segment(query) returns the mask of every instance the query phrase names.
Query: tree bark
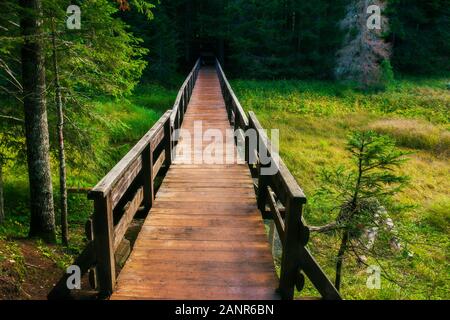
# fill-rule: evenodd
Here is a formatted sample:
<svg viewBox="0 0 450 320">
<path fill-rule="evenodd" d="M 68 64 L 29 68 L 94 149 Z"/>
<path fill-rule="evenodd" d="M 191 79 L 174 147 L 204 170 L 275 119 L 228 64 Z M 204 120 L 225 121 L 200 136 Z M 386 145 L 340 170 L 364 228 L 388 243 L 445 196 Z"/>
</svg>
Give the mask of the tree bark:
<svg viewBox="0 0 450 320">
<path fill-rule="evenodd" d="M 67 246 L 68 244 L 68 213 L 67 196 L 66 173 L 65 148 L 64 145 L 64 115 L 63 110 L 61 86 L 60 87 L 58 62 L 56 46 L 56 38 L 54 21 L 52 18 L 52 38 L 53 60 L 53 65 L 55 77 L 55 91 L 58 120 L 58 147 L 59 155 L 60 191 L 61 229 L 62 243 Z"/>
<path fill-rule="evenodd" d="M 3 224 L 3 223 L 5 219 L 4 202 L 3 191 L 3 164 L 0 160 L 0 225 Z"/>
<path fill-rule="evenodd" d="M 344 231 L 343 237 L 341 243 L 339 251 L 337 256 L 336 269 L 335 286 L 338 291 L 340 290 L 341 280 L 341 276 L 343 261 L 344 256 L 347 249 L 347 246 L 349 237 L 349 233 L 348 231 Z"/>
<path fill-rule="evenodd" d="M 42 27 L 42 7 L 41 0 L 19 0 L 22 9 L 20 25 L 24 41 L 21 52 L 25 123 L 25 127 L 30 194 L 30 207 L 31 215 L 29 236 L 41 238 L 48 242 L 56 242 L 54 207 L 49 155 L 49 139 L 45 93 L 46 89 L 44 55 L 41 37 Z"/>
</svg>

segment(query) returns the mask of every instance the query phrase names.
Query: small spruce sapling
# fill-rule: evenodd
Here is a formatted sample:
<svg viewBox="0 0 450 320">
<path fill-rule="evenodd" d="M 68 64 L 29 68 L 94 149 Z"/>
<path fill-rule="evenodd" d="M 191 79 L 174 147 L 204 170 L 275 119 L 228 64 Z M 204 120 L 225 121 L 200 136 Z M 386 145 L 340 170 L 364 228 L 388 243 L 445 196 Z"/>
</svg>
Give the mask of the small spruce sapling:
<svg viewBox="0 0 450 320">
<path fill-rule="evenodd" d="M 312 227 L 311 231 L 323 232 L 336 231 L 341 235 L 341 241 L 336 259 L 336 271 L 335 286 L 340 290 L 343 262 L 346 254 L 354 254 L 358 260 L 363 255 L 369 255 L 373 257 L 386 256 L 386 252 L 393 248 L 400 249 L 399 243 L 392 220 L 387 214 L 385 206 L 391 202 L 393 196 L 406 186 L 409 178 L 394 170 L 407 160 L 406 153 L 396 148 L 394 140 L 387 136 L 377 134 L 371 131 L 364 132 L 353 132 L 349 137 L 347 144 L 347 150 L 351 153 L 352 167 L 348 169 L 341 166 L 334 170 L 323 169 L 321 176 L 323 184 L 318 193 L 323 200 L 332 203 L 337 214 L 335 222 L 322 227 Z"/>
</svg>

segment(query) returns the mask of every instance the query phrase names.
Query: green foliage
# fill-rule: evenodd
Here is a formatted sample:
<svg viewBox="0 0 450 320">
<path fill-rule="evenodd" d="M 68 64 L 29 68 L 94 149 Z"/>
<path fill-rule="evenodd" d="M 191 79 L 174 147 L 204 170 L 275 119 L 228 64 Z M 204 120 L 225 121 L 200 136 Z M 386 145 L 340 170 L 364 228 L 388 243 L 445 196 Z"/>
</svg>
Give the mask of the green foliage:
<svg viewBox="0 0 450 320">
<path fill-rule="evenodd" d="M 153 4 L 159 2 L 157 1 L 152 2 L 154 1 L 149 2 L 148 0 L 131 0 L 131 4 L 132 8 L 134 8 L 140 13 L 145 15 L 148 20 L 150 20 L 154 18 L 153 10 L 157 7 Z"/>
<path fill-rule="evenodd" d="M 422 135 L 448 131 L 449 116 L 448 109 L 450 97 L 446 88 L 447 79 L 401 79 L 397 78 L 383 93 L 361 92 L 353 85 L 322 81 L 252 81 L 238 80 L 232 81 L 232 86 L 245 109 L 255 111 L 264 128 L 276 128 L 280 130 L 280 151 L 284 161 L 308 197 L 308 203 L 305 208 L 304 217 L 308 224 L 317 226 L 329 223 L 335 216 L 330 216 L 330 210 L 335 204 L 313 195 L 321 187 L 320 174 L 322 168 L 351 168 L 352 164 L 346 151 L 348 130 L 374 130 L 395 138 L 398 145 L 403 146 L 403 142 L 395 133 L 378 130 L 380 122 L 394 123 L 395 127 L 406 127 L 401 131 L 410 132 L 414 126 L 419 127 L 427 126 Z M 406 150 L 414 152 L 397 172 L 411 177 L 411 183 L 393 198 L 387 209 L 394 222 L 405 253 L 413 253 L 406 258 L 401 254 L 391 255 L 377 247 L 373 248 L 387 257 L 368 257 L 367 264 L 381 265 L 383 273 L 380 290 L 371 290 L 366 287 L 367 274 L 364 266 L 350 255 L 345 258 L 342 291 L 344 299 L 448 299 L 449 285 L 447 281 L 450 237 L 440 229 L 448 230 L 449 225 L 447 221 L 450 184 L 448 177 L 448 160 L 431 149 L 405 144 Z M 309 248 L 327 275 L 334 276 L 336 259 L 340 238 L 337 234 L 324 234 L 312 232 Z M 308 282 L 302 296 L 317 295 L 315 289 Z M 379 242 L 381 247 L 389 241 L 390 237 L 382 237 Z M 443 228 L 437 228 L 437 224 L 441 224 Z M 436 216 L 436 222 L 430 221 Z"/>
<path fill-rule="evenodd" d="M 25 259 L 17 243 L 13 242 L 9 242 L 5 240 L 1 235 L 0 237 L 0 278 L 4 279 L 8 277 L 13 277 L 20 281 L 16 284 L 15 282 L 16 290 L 19 290 L 21 283 L 25 277 L 26 270 L 25 265 Z"/>
<path fill-rule="evenodd" d="M 335 59 L 332 53 L 336 52 L 342 38 L 337 23 L 343 15 L 344 1 L 316 1 L 312 2 L 298 1 L 281 2 L 277 1 L 245 1 L 237 0 L 229 2 L 225 12 L 226 18 L 226 39 L 230 48 L 229 62 L 228 67 L 234 73 L 247 78 L 296 78 L 313 76 L 317 78 L 330 77 Z"/>
<path fill-rule="evenodd" d="M 51 19 L 55 21 L 57 36 L 57 43 L 62 85 L 68 91 L 64 95 L 80 99 L 79 94 L 92 96 L 99 93 L 117 96 L 130 93 L 138 82 L 146 63 L 142 58 L 148 51 L 141 47 L 142 40 L 136 37 L 129 31 L 129 27 L 117 16 L 118 8 L 114 2 L 107 0 L 98 0 L 82 2 L 80 6 L 82 14 L 82 23 L 81 30 L 66 30 L 66 15 L 67 1 L 61 0 L 57 2 L 53 1 L 44 3 L 46 30 L 51 34 Z M 48 79 L 53 79 L 52 68 L 48 68 Z"/>
<path fill-rule="evenodd" d="M 435 74 L 448 75 L 450 71 L 450 5 L 448 0 L 435 0 L 431 1 L 415 0 L 389 0 L 387 13 L 390 19 L 391 32 L 390 37 L 394 46 L 392 62 L 395 69 L 405 74 Z"/>
<path fill-rule="evenodd" d="M 43 256 L 54 262 L 60 269 L 65 270 L 66 270 L 67 267 L 71 265 L 72 261 L 72 257 L 70 255 L 66 254 L 62 254 L 59 252 L 57 247 L 50 247 L 43 242 L 39 240 L 37 242 L 37 248 L 41 254 Z"/>
<path fill-rule="evenodd" d="M 143 39 L 142 46 L 148 49 L 148 53 L 146 59 L 148 63 L 142 78 L 142 82 L 157 82 L 166 85 L 172 85 L 176 82 L 178 62 L 180 55 L 178 34 L 175 21 L 172 10 L 172 3 L 163 1 L 161 5 L 153 9 L 154 17 L 151 21 L 145 21 L 145 18 L 133 11 L 122 14 L 122 18 L 126 23 L 130 25 L 133 33 L 140 38 Z M 144 28 L 141 26 L 148 25 Z"/>
<path fill-rule="evenodd" d="M 75 117 L 73 121 L 76 121 L 79 130 L 86 133 L 90 143 L 89 149 L 85 146 L 83 150 L 90 150 L 81 152 L 77 146 L 73 146 L 70 139 L 66 145 L 66 149 L 68 157 L 67 170 L 68 177 L 67 184 L 70 188 L 90 187 L 94 186 L 129 150 L 151 127 L 172 104 L 177 92 L 157 85 L 143 85 L 136 89 L 136 94 L 128 99 L 105 97 L 99 98 L 90 104 L 91 117 Z M 7 218 L 4 225 L 0 227 L 0 234 L 9 237 L 25 237 L 28 232 L 29 216 L 28 203 L 29 199 L 28 180 L 22 163 L 15 161 L 13 165 L 7 167 L 4 172 L 5 186 L 4 195 Z M 84 194 L 69 194 L 68 200 L 69 216 L 68 214 L 71 242 L 70 253 L 77 252 L 83 244 L 85 222 L 92 212 L 92 202 L 88 200 Z M 53 156 L 52 161 L 55 200 L 56 204 L 59 198 L 57 180 L 57 157 Z"/>
<path fill-rule="evenodd" d="M 142 28 L 143 23 L 142 19 L 126 13 L 128 23 L 132 25 L 134 32 L 144 39 L 144 46 L 150 49 L 149 58 L 150 64 L 146 72 L 147 78 L 170 78 L 175 68 L 186 70 L 201 51 L 212 51 L 219 57 L 223 56 L 228 73 L 247 78 L 331 78 L 336 62 L 336 54 L 341 45 L 344 36 L 337 23 L 345 16 L 345 8 L 349 1 L 331 1 L 327 0 L 309 1 L 285 1 L 271 0 L 267 1 L 221 0 L 208 1 L 190 0 L 162 0 L 154 11 L 154 19 L 147 28 Z M 446 75 L 450 72 L 449 63 L 450 11 L 447 0 L 426 1 L 390 0 L 386 13 L 389 18 L 391 27 L 385 39 L 393 45 L 393 58 L 390 62 L 398 74 L 437 73 Z M 384 62 L 382 80 L 389 82 L 391 74 L 388 62 Z M 353 35 L 358 30 L 353 27 L 348 31 Z"/>
<path fill-rule="evenodd" d="M 317 196 L 325 200 L 328 199 L 339 212 L 337 218 L 338 227 L 357 235 L 365 229 L 380 226 L 380 220 L 387 218 L 380 216 L 380 208 L 386 206 L 394 195 L 404 188 L 408 178 L 395 170 L 404 162 L 406 153 L 397 149 L 394 141 L 387 136 L 379 135 L 371 131 L 356 132 L 349 136 L 346 149 L 351 155 L 352 168 L 348 169 L 341 167 L 334 169 L 323 169 L 321 173 L 322 186 L 319 190 Z"/>
<path fill-rule="evenodd" d="M 386 59 L 382 61 L 381 66 L 381 82 L 384 86 L 388 86 L 393 83 L 394 79 L 394 73 L 393 68 L 390 61 Z"/>
<path fill-rule="evenodd" d="M 343 115 L 353 112 L 365 112 L 377 116 L 387 115 L 415 119 L 423 119 L 436 124 L 447 124 L 450 120 L 450 92 L 444 90 L 446 81 L 445 79 L 431 79 L 427 80 L 409 79 L 394 81 L 390 87 L 384 92 L 367 92 L 358 90 L 358 86 L 353 84 L 345 84 L 337 82 L 319 81 L 244 81 L 240 80 L 232 81 L 233 88 L 240 93 L 240 97 L 244 100 L 248 108 L 269 112 L 288 112 L 300 115 L 330 116 Z"/>
</svg>

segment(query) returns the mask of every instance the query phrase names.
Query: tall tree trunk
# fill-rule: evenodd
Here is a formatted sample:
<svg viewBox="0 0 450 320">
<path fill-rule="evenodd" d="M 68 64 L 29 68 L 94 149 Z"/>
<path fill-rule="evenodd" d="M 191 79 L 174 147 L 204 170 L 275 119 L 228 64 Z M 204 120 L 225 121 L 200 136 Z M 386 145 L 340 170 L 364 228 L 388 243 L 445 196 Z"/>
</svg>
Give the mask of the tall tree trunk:
<svg viewBox="0 0 450 320">
<path fill-rule="evenodd" d="M 20 24 L 24 41 L 21 52 L 23 90 L 24 100 L 25 126 L 30 195 L 30 204 L 31 218 L 29 236 L 34 237 L 40 237 L 48 242 L 56 242 L 53 196 L 49 156 L 49 139 L 45 93 L 46 88 L 45 75 L 44 55 L 41 37 L 42 15 L 42 7 L 41 0 L 20 0 L 20 4 L 23 10 Z"/>
<path fill-rule="evenodd" d="M 5 219 L 4 202 L 3 191 L 3 164 L 0 160 L 0 225 L 3 224 L 3 223 Z"/>
<path fill-rule="evenodd" d="M 341 280 L 341 275 L 344 256 L 346 252 L 349 238 L 349 232 L 345 229 L 343 236 L 338 254 L 337 256 L 336 269 L 335 286 L 338 291 L 340 290 Z"/>
<path fill-rule="evenodd" d="M 61 88 L 59 78 L 59 73 L 56 43 L 56 34 L 54 21 L 52 18 L 52 33 L 53 65 L 55 77 L 55 90 L 58 119 L 58 138 L 59 160 L 60 186 L 60 197 L 61 223 L 62 243 L 67 246 L 68 244 L 68 214 L 67 197 L 66 174 L 66 167 L 63 128 L 64 130 L 64 119 Z"/>
</svg>

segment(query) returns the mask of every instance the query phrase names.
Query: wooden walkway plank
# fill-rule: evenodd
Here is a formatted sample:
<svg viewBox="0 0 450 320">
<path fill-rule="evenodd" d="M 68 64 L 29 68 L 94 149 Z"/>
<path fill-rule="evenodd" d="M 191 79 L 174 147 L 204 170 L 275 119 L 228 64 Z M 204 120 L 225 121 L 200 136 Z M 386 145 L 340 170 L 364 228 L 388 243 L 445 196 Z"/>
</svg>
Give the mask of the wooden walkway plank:
<svg viewBox="0 0 450 320">
<path fill-rule="evenodd" d="M 176 156 L 157 194 L 150 213 L 146 219 L 129 258 L 118 277 L 116 289 L 110 299 L 226 299 L 279 299 L 275 291 L 278 284 L 271 253 L 260 212 L 257 207 L 252 178 L 247 165 L 234 163 L 230 164 L 184 164 Z M 218 78 L 215 69 L 204 67 L 200 72 L 181 127 L 193 134 L 196 121 L 202 121 L 203 132 L 209 129 L 217 129 L 224 134 L 230 128 Z M 201 155 L 210 142 L 204 142 L 201 147 L 192 148 L 186 139 L 180 139 L 177 149 L 187 148 L 190 156 Z M 212 154 L 221 157 L 225 154 L 225 140 L 224 146 Z M 236 148 L 233 143 L 229 146 L 236 152 Z"/>
</svg>

